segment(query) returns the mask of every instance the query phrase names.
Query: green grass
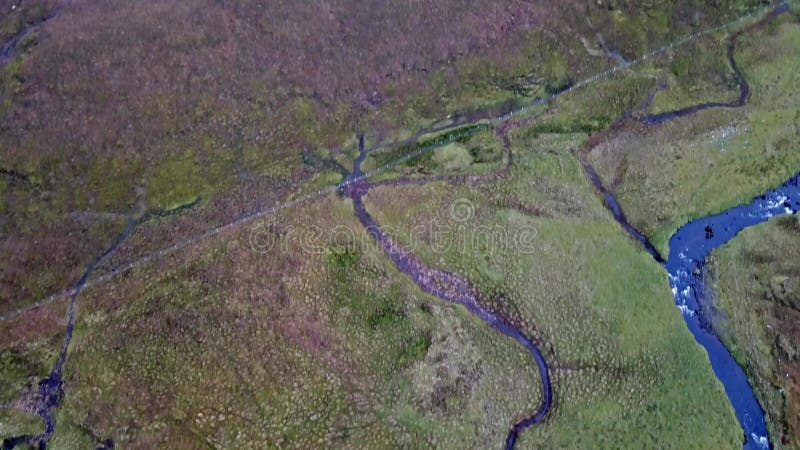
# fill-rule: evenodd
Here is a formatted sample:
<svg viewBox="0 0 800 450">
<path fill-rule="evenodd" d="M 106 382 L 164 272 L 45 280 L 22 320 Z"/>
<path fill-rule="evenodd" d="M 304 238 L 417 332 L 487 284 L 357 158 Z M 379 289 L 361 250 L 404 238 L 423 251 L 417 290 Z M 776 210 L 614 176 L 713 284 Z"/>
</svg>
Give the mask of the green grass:
<svg viewBox="0 0 800 450">
<path fill-rule="evenodd" d="M 424 136 L 416 143 L 370 153 L 361 166 L 366 173 L 382 170 L 374 179 L 390 179 L 402 175 L 433 174 L 440 175 L 466 173 L 483 173 L 495 169 L 502 161 L 502 144 L 488 125 L 480 124 L 456 128 L 452 130 Z M 347 163 L 346 168 L 351 169 L 351 163 Z"/>
<path fill-rule="evenodd" d="M 543 217 L 531 217 L 512 209 L 495 206 L 484 189 L 432 186 L 379 189 L 368 194 L 368 206 L 375 217 L 433 266 L 452 271 L 478 284 L 489 299 L 488 305 L 520 323 L 525 333 L 540 341 L 553 369 L 558 406 L 549 420 L 522 433 L 521 448 L 549 446 L 571 448 L 593 448 L 599 445 L 632 448 L 663 446 L 666 441 L 670 447 L 737 445 L 739 428 L 720 384 L 715 379 L 702 349 L 695 344 L 673 303 L 665 274 L 642 249 L 624 234 L 595 198 L 569 148 L 581 139 L 579 135 L 571 139 L 562 138 L 543 145 L 550 153 L 533 152 L 525 139 L 514 144 L 520 184 L 504 195 L 536 200 L 561 192 L 573 192 L 576 198 L 592 199 L 581 213 L 564 214 L 562 202 L 542 203 Z M 461 224 L 450 219 L 450 205 L 458 198 L 471 201 L 476 211 L 473 221 Z M 498 242 L 475 238 L 483 227 L 502 230 L 512 241 Z M 526 231 L 534 239 L 523 249 L 512 239 Z M 548 157 L 572 162 L 555 172 L 556 164 L 548 163 Z M 393 198 L 402 198 L 407 206 L 400 212 L 392 208 Z M 443 233 L 436 235 L 418 233 L 438 226 Z M 490 193 L 514 178 L 487 188 Z"/>
<path fill-rule="evenodd" d="M 708 266 L 711 274 L 709 281 L 714 289 L 715 306 L 722 311 L 715 324 L 725 344 L 739 363 L 743 366 L 755 390 L 760 403 L 765 410 L 771 440 L 777 448 L 793 448 L 798 444 L 800 417 L 795 407 L 798 397 L 798 387 L 796 383 L 798 347 L 797 309 L 800 305 L 800 280 L 797 275 L 799 255 L 795 244 L 800 228 L 797 217 L 781 217 L 745 230 L 737 237 L 713 253 Z M 788 444 L 783 447 L 782 438 L 788 439 Z"/>
<path fill-rule="evenodd" d="M 37 416 L 29 415 L 18 410 L 10 409 L 0 410 L 0 436 L 14 436 L 26 434 L 36 434 L 43 432 L 43 426 L 41 420 Z"/>
</svg>

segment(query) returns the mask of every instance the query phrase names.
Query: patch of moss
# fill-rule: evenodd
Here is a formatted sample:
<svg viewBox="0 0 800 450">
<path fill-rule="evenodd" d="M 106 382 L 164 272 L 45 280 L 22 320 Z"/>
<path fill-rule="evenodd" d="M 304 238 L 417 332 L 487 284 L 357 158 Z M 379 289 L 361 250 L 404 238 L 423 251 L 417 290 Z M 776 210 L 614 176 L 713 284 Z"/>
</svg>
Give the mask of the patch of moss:
<svg viewBox="0 0 800 450">
<path fill-rule="evenodd" d="M 0 118 L 3 118 L 14 105 L 14 100 L 22 90 L 21 74 L 23 65 L 24 58 L 15 58 L 8 62 L 5 66 L 0 69 L 0 90 L 2 101 L 0 105 Z"/>
<path fill-rule="evenodd" d="M 463 171 L 469 167 L 474 161 L 471 153 L 463 146 L 459 144 L 453 144 L 451 143 L 438 149 L 433 156 L 433 162 L 440 167 L 446 172 L 459 171 Z"/>
<path fill-rule="evenodd" d="M 180 214 L 198 205 L 201 201 L 201 197 L 197 197 L 192 200 L 185 203 L 173 206 L 171 209 L 162 210 L 162 209 L 151 210 L 149 213 L 155 216 L 160 217 L 167 217 Z"/>
<path fill-rule="evenodd" d="M 493 131 L 488 129 L 483 131 L 476 133 L 467 141 L 463 145 L 469 149 L 469 153 L 472 157 L 475 164 L 485 164 L 490 165 L 499 163 L 502 160 L 504 151 L 502 143 Z"/>
<path fill-rule="evenodd" d="M 333 269 L 337 271 L 337 278 L 343 278 L 347 275 L 345 273 L 339 274 L 338 271 L 342 271 L 345 272 L 351 268 L 360 261 L 361 253 L 345 246 L 333 247 L 328 251 L 328 263 Z"/>
<path fill-rule="evenodd" d="M 25 413 L 16 409 L 5 409 L 0 409 L 0 437 L 6 438 L 6 437 L 26 435 L 36 435 L 42 432 L 44 427 L 41 419 L 37 416 Z"/>
<path fill-rule="evenodd" d="M 200 197 L 205 187 L 204 181 L 201 175 L 201 170 L 198 162 L 192 151 L 186 151 L 181 155 L 170 159 L 162 163 L 152 171 L 147 180 L 147 201 L 149 206 L 155 209 L 166 210 L 171 210 L 195 201 Z"/>
<path fill-rule="evenodd" d="M 295 117 L 295 123 L 299 124 L 300 135 L 308 142 L 313 143 L 319 143 L 321 138 L 319 125 L 320 121 L 317 115 L 317 106 L 311 98 L 305 97 L 299 97 L 294 100 L 292 105 Z"/>
<path fill-rule="evenodd" d="M 570 86 L 573 81 L 571 73 L 565 57 L 557 52 L 550 53 L 550 58 L 545 66 L 543 75 L 545 80 L 544 85 L 545 91 L 549 94 L 553 94 L 561 91 Z"/>
</svg>

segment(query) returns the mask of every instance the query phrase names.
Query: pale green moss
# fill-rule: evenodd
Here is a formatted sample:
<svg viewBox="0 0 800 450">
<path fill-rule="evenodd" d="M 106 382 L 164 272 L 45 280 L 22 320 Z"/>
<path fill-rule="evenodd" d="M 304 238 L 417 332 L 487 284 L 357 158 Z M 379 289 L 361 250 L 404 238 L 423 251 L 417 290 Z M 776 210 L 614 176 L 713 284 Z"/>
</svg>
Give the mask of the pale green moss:
<svg viewBox="0 0 800 450">
<path fill-rule="evenodd" d="M 473 159 L 469 151 L 462 145 L 454 143 L 452 143 L 436 150 L 432 160 L 444 170 L 449 172 L 456 171 L 463 171 L 469 167 L 473 162 Z"/>
<path fill-rule="evenodd" d="M 205 185 L 199 164 L 192 151 L 186 151 L 181 155 L 168 160 L 156 167 L 147 179 L 147 197 L 148 205 L 156 209 L 169 210 L 177 208 L 182 205 L 194 202 L 204 191 Z"/>
</svg>

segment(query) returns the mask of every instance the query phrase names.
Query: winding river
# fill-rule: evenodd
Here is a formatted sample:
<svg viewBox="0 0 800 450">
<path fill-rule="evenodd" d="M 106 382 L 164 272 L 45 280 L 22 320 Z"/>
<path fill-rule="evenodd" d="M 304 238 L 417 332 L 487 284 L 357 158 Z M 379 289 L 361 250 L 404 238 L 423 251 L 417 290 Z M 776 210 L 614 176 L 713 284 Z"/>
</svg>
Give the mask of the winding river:
<svg viewBox="0 0 800 450">
<path fill-rule="evenodd" d="M 548 364 L 538 347 L 518 329 L 498 314 L 489 311 L 480 304 L 481 292 L 470 282 L 454 274 L 427 266 L 411 252 L 398 245 L 380 226 L 367 210 L 363 202 L 363 197 L 373 185 L 364 177 L 360 166 L 369 151 L 364 149 L 363 136 L 359 136 L 359 156 L 355 159 L 353 173 L 341 183 L 340 194 L 345 195 L 352 200 L 356 216 L 372 237 L 392 262 L 396 268 L 408 276 L 423 291 L 442 300 L 461 305 L 472 314 L 500 333 L 517 341 L 528 351 L 538 366 L 542 387 L 542 400 L 538 409 L 530 416 L 514 424 L 508 433 L 506 441 L 506 450 L 512 450 L 521 430 L 544 420 L 552 406 L 553 396 Z"/>
<path fill-rule="evenodd" d="M 727 43 L 726 49 L 726 53 L 729 65 L 733 71 L 735 77 L 739 88 L 739 94 L 737 98 L 729 102 L 706 102 L 670 111 L 645 116 L 640 119 L 643 124 L 652 125 L 666 122 L 678 118 L 694 114 L 701 111 L 716 108 L 737 108 L 745 105 L 749 99 L 750 93 L 750 86 L 746 78 L 739 68 L 735 58 L 735 54 L 736 42 L 743 34 L 763 26 L 767 23 L 773 20 L 778 16 L 789 11 L 789 7 L 787 3 L 780 3 L 761 19 L 757 22 L 732 34 Z"/>
<path fill-rule="evenodd" d="M 776 189 L 768 191 L 747 204 L 729 209 L 719 214 L 695 220 L 685 225 L 673 234 L 669 242 L 669 255 L 666 266 L 672 291 L 683 318 L 697 342 L 705 348 L 715 374 L 722 383 L 744 433 L 744 449 L 760 449 L 769 448 L 770 444 L 763 411 L 744 372 L 709 325 L 703 312 L 705 306 L 709 306 L 708 292 L 703 282 L 703 271 L 706 258 L 716 248 L 726 243 L 742 230 L 767 220 L 776 215 L 793 214 L 800 209 L 800 188 L 797 183 L 800 175 L 797 175 Z M 646 124 L 657 124 L 712 108 L 728 108 L 744 106 L 749 98 L 751 87 L 735 61 L 735 45 L 738 38 L 744 33 L 762 26 L 788 10 L 788 4 L 782 3 L 775 8 L 760 21 L 732 35 L 727 44 L 727 58 L 739 84 L 739 97 L 728 103 L 710 102 L 668 112 L 646 116 L 640 120 Z"/>
</svg>

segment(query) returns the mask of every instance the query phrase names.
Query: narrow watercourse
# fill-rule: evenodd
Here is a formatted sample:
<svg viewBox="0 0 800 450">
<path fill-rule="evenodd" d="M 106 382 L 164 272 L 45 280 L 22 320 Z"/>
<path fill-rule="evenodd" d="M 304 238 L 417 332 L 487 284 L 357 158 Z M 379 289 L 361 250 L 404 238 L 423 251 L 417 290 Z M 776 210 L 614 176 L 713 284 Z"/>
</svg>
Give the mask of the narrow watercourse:
<svg viewBox="0 0 800 450">
<path fill-rule="evenodd" d="M 341 182 L 339 194 L 352 199 L 355 215 L 398 270 L 404 273 L 424 292 L 447 302 L 458 304 L 485 323 L 500 333 L 517 341 L 529 352 L 538 367 L 542 388 L 542 400 L 537 410 L 531 415 L 513 425 L 506 438 L 506 450 L 513 449 L 519 435 L 524 429 L 540 422 L 546 417 L 553 404 L 553 393 L 550 377 L 550 369 L 539 347 L 520 330 L 499 314 L 489 311 L 481 305 L 482 293 L 471 282 L 454 274 L 428 266 L 412 253 L 399 245 L 382 229 L 380 225 L 368 212 L 363 202 L 363 196 L 372 188 L 379 185 L 371 183 L 364 177 L 360 166 L 370 151 L 364 149 L 364 140 L 363 135 L 359 137 L 359 155 L 355 160 L 352 173 Z M 507 129 L 501 127 L 500 132 L 506 148 L 506 163 L 500 174 L 505 173 L 511 162 L 511 152 L 508 140 L 505 136 Z M 418 184 L 416 179 L 400 179 L 392 185 L 411 184 Z M 428 181 L 454 181 L 437 177 Z M 470 178 L 456 178 L 457 181 L 470 181 Z M 491 174 L 487 179 L 494 178 Z"/>
<path fill-rule="evenodd" d="M 11 36 L 4 42 L 0 46 L 0 65 L 8 64 L 14 57 L 19 43 L 26 37 L 40 29 L 43 25 L 57 16 L 61 11 L 65 3 L 62 0 L 56 7 L 34 22 L 27 23 L 15 34 Z"/>
<path fill-rule="evenodd" d="M 0 449 L 10 450 L 20 445 L 26 444 L 39 449 L 46 449 L 49 442 L 55 432 L 56 424 L 55 414 L 65 396 L 63 370 L 66 363 L 69 349 L 73 336 L 77 301 L 92 274 L 106 258 L 119 248 L 133 233 L 137 226 L 154 218 L 164 218 L 182 213 L 196 206 L 200 202 L 200 198 L 170 210 L 156 209 L 146 210 L 141 192 L 134 212 L 128 215 L 125 227 L 105 250 L 94 258 L 86 268 L 81 277 L 73 287 L 68 310 L 66 331 L 58 357 L 48 376 L 41 380 L 35 389 L 24 394 L 24 401 L 17 403 L 24 404 L 23 410 L 40 417 L 44 425 L 44 431 L 37 435 L 27 435 L 13 436 L 3 440 Z M 99 444 L 98 449 L 114 448 L 113 439 L 108 439 Z M 2 405 L 6 407 L 15 407 L 12 405 Z"/>
<path fill-rule="evenodd" d="M 89 277 L 103 260 L 123 243 L 132 232 L 138 220 L 130 217 L 124 229 L 111 244 L 88 265 L 75 287 L 69 303 L 66 332 L 59 355 L 48 376 L 39 382 L 36 391 L 30 393 L 33 406 L 29 407 L 31 412 L 39 416 L 44 424 L 44 430 L 41 434 L 13 436 L 3 440 L 2 445 L 2 450 L 10 450 L 19 445 L 27 444 L 35 448 L 45 449 L 55 430 L 56 424 L 55 413 L 64 398 L 63 380 L 63 369 L 67 359 L 67 353 L 73 337 L 76 305 L 79 296 Z"/>
</svg>

